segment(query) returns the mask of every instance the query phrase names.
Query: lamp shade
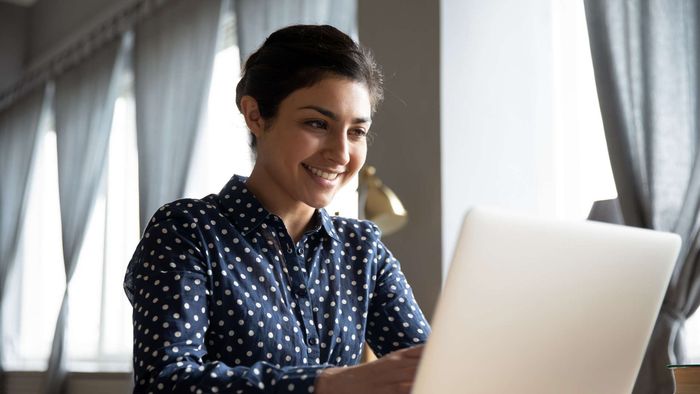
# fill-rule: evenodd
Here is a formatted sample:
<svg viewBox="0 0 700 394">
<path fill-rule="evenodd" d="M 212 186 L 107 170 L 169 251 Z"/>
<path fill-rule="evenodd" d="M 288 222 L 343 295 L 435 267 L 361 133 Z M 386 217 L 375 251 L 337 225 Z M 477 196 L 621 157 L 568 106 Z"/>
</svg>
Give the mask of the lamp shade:
<svg viewBox="0 0 700 394">
<path fill-rule="evenodd" d="M 387 235 L 395 232 L 405 225 L 408 219 L 408 214 L 400 200 L 392 190 L 385 186 L 381 180 L 376 175 L 376 169 L 371 166 L 366 166 L 361 170 L 359 181 L 360 213 L 364 218 L 373 222 L 381 229 L 383 234 Z"/>
</svg>

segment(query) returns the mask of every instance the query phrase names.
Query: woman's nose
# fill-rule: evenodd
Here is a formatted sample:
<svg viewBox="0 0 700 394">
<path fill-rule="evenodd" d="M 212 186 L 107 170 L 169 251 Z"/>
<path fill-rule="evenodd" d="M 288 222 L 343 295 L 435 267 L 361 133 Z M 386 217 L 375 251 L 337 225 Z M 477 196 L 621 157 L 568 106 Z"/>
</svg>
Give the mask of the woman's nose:
<svg viewBox="0 0 700 394">
<path fill-rule="evenodd" d="M 346 134 L 344 130 L 336 134 L 336 133 L 330 138 L 327 139 L 326 154 L 327 158 L 331 160 L 336 164 L 345 165 L 349 162 L 350 158 L 349 148 L 349 142 Z"/>
</svg>

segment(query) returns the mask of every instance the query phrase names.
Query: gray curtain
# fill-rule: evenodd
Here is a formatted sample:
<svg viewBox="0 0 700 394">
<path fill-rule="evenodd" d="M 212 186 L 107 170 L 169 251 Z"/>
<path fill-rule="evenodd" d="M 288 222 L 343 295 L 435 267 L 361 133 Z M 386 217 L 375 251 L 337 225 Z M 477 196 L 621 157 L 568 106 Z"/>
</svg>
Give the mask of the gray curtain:
<svg viewBox="0 0 700 394">
<path fill-rule="evenodd" d="M 127 51 L 127 42 L 123 41 L 109 44 L 97 52 L 87 61 L 59 77 L 56 81 L 56 86 L 54 106 L 57 148 L 59 190 L 62 230 L 62 239 L 66 287 L 56 325 L 44 390 L 47 394 L 63 392 L 65 388 L 65 353 L 64 349 L 65 331 L 68 313 L 68 291 L 70 282 L 76 267 L 90 213 L 94 204 L 103 173 L 115 101 L 117 97 L 118 78 L 122 75 Z"/>
<path fill-rule="evenodd" d="M 143 230 L 149 218 L 155 210 L 165 203 L 183 196 L 191 157 L 203 107 L 207 98 L 215 52 L 221 6 L 221 0 L 180 0 L 165 7 L 150 18 L 143 20 L 136 28 L 134 59 L 135 94 L 139 167 L 140 221 Z M 233 109 L 236 103 L 231 103 Z"/>
<path fill-rule="evenodd" d="M 672 393 L 674 386 L 667 364 L 684 362 L 683 323 L 697 308 L 700 301 L 700 273 L 698 269 L 700 220 L 700 173 L 698 121 L 700 117 L 698 85 L 700 4 L 694 0 L 659 0 L 641 1 L 619 0 L 585 0 L 585 7 L 596 81 L 611 162 L 625 224 L 678 233 L 683 237 L 684 244 L 659 315 L 634 389 L 634 393 Z"/>
<path fill-rule="evenodd" d="M 280 28 L 294 24 L 330 24 L 357 40 L 357 0 L 235 0 L 235 9 L 237 24 L 237 36 L 241 59 L 243 61 L 262 44 L 269 34 Z"/>
<path fill-rule="evenodd" d="M 15 261 L 25 210 L 29 180 L 40 128 L 40 118 L 45 108 L 44 93 L 43 88 L 38 91 L 26 97 L 0 113 L 0 270 L 0 317 L 2 314 L 7 278 Z M 1 362 L 3 358 L 2 333 L 2 324 L 0 324 L 0 374 L 4 375 Z M 0 376 L 0 384 L 3 384 L 2 376 Z"/>
</svg>

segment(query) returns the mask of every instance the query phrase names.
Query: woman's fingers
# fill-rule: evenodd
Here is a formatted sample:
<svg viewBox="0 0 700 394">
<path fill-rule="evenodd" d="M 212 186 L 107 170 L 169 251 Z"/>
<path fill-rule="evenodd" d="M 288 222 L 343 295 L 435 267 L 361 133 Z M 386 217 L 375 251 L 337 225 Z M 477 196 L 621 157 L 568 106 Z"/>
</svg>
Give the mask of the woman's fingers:
<svg viewBox="0 0 700 394">
<path fill-rule="evenodd" d="M 391 382 L 405 382 L 410 383 L 414 381 L 417 370 L 417 367 L 411 367 L 409 368 L 405 368 L 399 369 L 393 373 L 390 377 L 387 377 L 387 380 Z"/>
<path fill-rule="evenodd" d="M 391 354 L 375 362 L 377 364 L 371 368 L 377 372 L 382 373 L 386 382 L 394 383 L 399 382 L 412 382 L 415 377 L 420 359 L 417 357 L 411 356 L 411 353 L 406 353 L 402 354 Z"/>
<path fill-rule="evenodd" d="M 416 347 L 408 348 L 396 351 L 384 356 L 380 360 L 386 359 L 387 360 L 412 360 L 416 362 L 420 360 L 423 350 L 423 346 L 421 345 Z"/>
<path fill-rule="evenodd" d="M 419 345 L 412 347 L 403 349 L 390 353 L 390 355 L 401 355 L 402 357 L 413 358 L 420 358 L 422 354 L 424 347 L 424 345 Z"/>
<path fill-rule="evenodd" d="M 396 385 L 394 390 L 393 391 L 394 393 L 401 394 L 410 394 L 413 384 L 412 382 L 408 383 L 400 383 Z"/>
<path fill-rule="evenodd" d="M 332 393 L 355 393 L 359 392 L 368 393 L 392 393 L 409 394 L 413 384 L 424 346 L 399 350 L 372 362 L 348 368 L 330 368 L 322 373 L 317 384 L 319 394 Z"/>
</svg>

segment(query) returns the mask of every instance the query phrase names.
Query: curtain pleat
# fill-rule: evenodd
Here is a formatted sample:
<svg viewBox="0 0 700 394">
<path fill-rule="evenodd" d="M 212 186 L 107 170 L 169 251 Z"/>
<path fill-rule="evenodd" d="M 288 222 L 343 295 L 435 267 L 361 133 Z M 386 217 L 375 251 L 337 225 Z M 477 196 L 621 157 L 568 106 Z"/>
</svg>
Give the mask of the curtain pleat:
<svg viewBox="0 0 700 394">
<path fill-rule="evenodd" d="M 7 279 L 8 275 L 15 263 L 26 206 L 29 178 L 35 157 L 36 148 L 40 130 L 40 119 L 45 110 L 45 89 L 40 90 L 24 98 L 0 113 L 0 175 L 0 233 L 0 317 L 2 315 Z M 4 375 L 4 369 L 2 363 L 3 357 L 2 324 L 0 324 L 0 374 Z M 0 375 L 0 387 L 4 387 L 2 379 Z"/>
<path fill-rule="evenodd" d="M 194 144 L 202 112 L 208 93 L 216 47 L 221 7 L 221 0 L 181 0 L 172 4 L 139 24 L 135 33 L 134 72 L 139 166 L 140 222 L 142 231 L 153 212 L 166 202 L 183 197 Z"/>
<path fill-rule="evenodd" d="M 44 389 L 45 393 L 59 393 L 65 391 L 65 330 L 68 317 L 68 297 L 71 278 L 76 268 L 90 213 L 94 205 L 104 170 L 115 101 L 117 97 L 118 78 L 123 75 L 128 47 L 126 39 L 108 44 L 87 61 L 67 72 L 56 80 L 54 107 L 57 142 L 58 175 L 64 261 L 66 285 L 55 329 Z"/>
</svg>

